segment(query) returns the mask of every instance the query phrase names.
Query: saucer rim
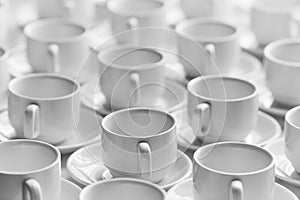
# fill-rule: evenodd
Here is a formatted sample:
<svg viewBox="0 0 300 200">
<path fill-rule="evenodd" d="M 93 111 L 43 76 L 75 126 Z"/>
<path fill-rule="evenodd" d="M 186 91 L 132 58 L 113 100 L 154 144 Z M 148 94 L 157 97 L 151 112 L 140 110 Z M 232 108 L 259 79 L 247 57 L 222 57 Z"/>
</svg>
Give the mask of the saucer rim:
<svg viewBox="0 0 300 200">
<path fill-rule="evenodd" d="M 275 118 L 270 115 L 261 111 L 259 111 L 258 114 L 259 115 L 270 121 L 274 125 L 275 129 L 273 136 L 266 140 L 256 144 L 255 145 L 261 146 L 265 146 L 269 143 L 275 141 L 282 136 L 282 132 L 280 124 L 279 124 Z M 182 143 L 178 140 L 177 139 L 177 144 L 185 149 L 185 151 L 189 151 L 190 150 L 195 151 L 201 146 L 192 145 L 194 144 L 187 146 L 187 144 L 186 143 Z M 185 129 L 187 127 L 183 126 L 177 131 L 181 131 Z M 249 144 L 253 144 L 255 143 L 251 143 Z"/>
<path fill-rule="evenodd" d="M 173 182 L 168 184 L 162 185 L 156 184 L 163 189 L 168 190 L 172 187 L 181 182 L 185 180 L 192 175 L 193 169 L 193 164 L 191 160 L 185 153 L 178 149 L 177 150 L 177 154 L 179 154 L 181 158 L 183 157 L 185 161 L 187 169 L 185 173 L 182 177 L 177 180 Z M 75 173 L 73 173 L 72 166 L 71 162 L 72 163 L 77 154 L 81 153 L 83 150 L 87 149 L 94 148 L 100 144 L 91 144 L 91 145 L 83 147 L 72 153 L 67 160 L 66 164 L 66 168 L 68 172 L 70 175 L 70 177 L 80 184 L 86 186 L 91 184 L 89 183 L 88 183 L 80 178 L 77 177 Z"/>
</svg>

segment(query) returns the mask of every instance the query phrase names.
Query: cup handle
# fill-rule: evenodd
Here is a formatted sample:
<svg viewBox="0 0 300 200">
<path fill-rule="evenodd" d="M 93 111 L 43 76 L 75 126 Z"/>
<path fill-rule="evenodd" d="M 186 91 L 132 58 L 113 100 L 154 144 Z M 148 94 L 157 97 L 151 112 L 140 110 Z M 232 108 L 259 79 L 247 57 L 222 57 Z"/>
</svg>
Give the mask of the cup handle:
<svg viewBox="0 0 300 200">
<path fill-rule="evenodd" d="M 138 145 L 138 164 L 142 179 L 143 178 L 147 178 L 152 177 L 152 171 L 153 173 L 152 166 L 152 154 L 150 146 L 147 142 L 140 142 Z"/>
<path fill-rule="evenodd" d="M 32 139 L 36 139 L 40 134 L 40 109 L 38 105 L 33 104 L 26 106 L 24 120 L 23 125 L 24 137 L 27 138 Z"/>
<path fill-rule="evenodd" d="M 204 120 L 209 117 L 210 118 L 211 113 L 210 109 L 210 105 L 207 103 L 202 103 L 198 105 L 197 106 L 194 110 L 194 112 L 192 118 L 192 127 L 196 135 L 196 137 L 199 137 L 207 135 L 208 131 L 208 127 L 205 126 L 208 126 L 204 124 Z M 200 119 L 200 123 L 197 123 L 198 119 Z M 195 131 L 199 128 L 200 131 Z"/>
<path fill-rule="evenodd" d="M 209 44 L 205 44 L 204 47 L 206 51 L 212 60 L 215 60 L 216 55 L 214 54 L 216 54 L 215 51 L 215 45 L 211 43 L 207 43 Z"/>
<path fill-rule="evenodd" d="M 297 14 L 293 13 L 290 16 L 291 19 L 290 28 L 291 37 L 299 37 L 300 33 L 300 18 L 295 15 Z"/>
<path fill-rule="evenodd" d="M 138 45 L 139 41 L 138 40 L 138 35 L 137 35 L 135 30 L 132 29 L 137 29 L 139 25 L 139 23 L 138 18 L 134 17 L 129 17 L 131 18 L 128 18 L 127 22 L 127 26 L 129 30 L 133 31 L 132 38 L 132 43 L 136 45 Z"/>
<path fill-rule="evenodd" d="M 239 180 L 233 180 L 230 185 L 230 198 L 228 199 L 233 200 L 243 200 L 243 183 Z"/>
<path fill-rule="evenodd" d="M 28 179 L 24 181 L 23 186 L 23 200 L 42 200 L 42 192 L 40 184 L 35 180 L 33 179 Z"/>
<path fill-rule="evenodd" d="M 60 71 L 59 56 L 59 46 L 56 44 L 52 43 L 48 45 L 48 50 L 52 57 L 52 68 L 51 70 L 55 73 L 59 73 Z"/>
<path fill-rule="evenodd" d="M 73 0 L 65 0 L 63 4 L 64 7 L 67 11 L 68 17 L 71 17 L 73 12 L 76 5 L 75 1 Z"/>
<path fill-rule="evenodd" d="M 140 99 L 140 75 L 136 72 L 132 72 L 131 74 L 130 72 L 129 79 L 130 77 L 130 82 L 131 82 L 134 88 L 136 88 L 135 95 L 135 105 L 139 103 Z"/>
</svg>

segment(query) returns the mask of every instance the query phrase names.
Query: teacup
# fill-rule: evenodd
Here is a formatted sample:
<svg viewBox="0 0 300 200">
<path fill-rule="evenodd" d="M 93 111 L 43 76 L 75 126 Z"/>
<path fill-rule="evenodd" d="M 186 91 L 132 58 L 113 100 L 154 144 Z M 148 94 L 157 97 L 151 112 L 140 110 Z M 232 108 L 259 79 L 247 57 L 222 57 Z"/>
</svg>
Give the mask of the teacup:
<svg viewBox="0 0 300 200">
<path fill-rule="evenodd" d="M 28 140 L 13 140 L 0 143 L 0 157 L 1 161 L 0 170 L 0 182 L 2 183 L 0 189 L 0 200 L 23 200 L 27 199 L 36 200 L 56 200 L 60 199 L 61 181 L 61 155 L 58 149 L 53 146 L 43 142 Z"/>
<path fill-rule="evenodd" d="M 102 181 L 90 185 L 84 188 L 80 193 L 79 200 L 96 200 L 100 197 L 106 200 L 115 200 L 119 199 L 126 200 L 151 200 L 155 199 L 156 200 L 167 200 L 167 196 L 165 191 L 156 185 L 146 181 L 134 179 L 126 178 L 119 178 L 117 179 Z"/>
<path fill-rule="evenodd" d="M 40 18 L 51 18 L 56 17 L 67 18 L 78 22 L 87 25 L 85 24 L 90 24 L 93 16 L 93 12 L 92 14 L 93 8 L 92 1 L 86 0 L 38 0 L 37 2 L 36 0 L 36 5 L 37 13 Z"/>
<path fill-rule="evenodd" d="M 88 81 L 88 72 L 83 72 L 81 69 L 83 63 L 88 58 L 90 49 L 87 38 L 87 30 L 82 25 L 65 19 L 41 19 L 28 24 L 24 30 L 27 40 L 27 55 L 29 64 L 32 66 L 34 72 L 51 72 L 60 73 L 76 79 L 80 78 Z M 79 73 L 87 73 L 86 77 L 81 78 L 82 74 Z"/>
<path fill-rule="evenodd" d="M 130 43 L 136 45 L 151 45 L 153 48 L 153 45 L 158 45 L 164 43 L 167 38 L 160 30 L 155 30 L 158 28 L 167 28 L 166 15 L 166 2 L 159 0 L 110 0 L 107 4 L 108 10 L 111 16 L 112 24 L 112 30 L 115 37 L 119 43 Z"/>
<path fill-rule="evenodd" d="M 287 105 L 291 106 L 295 106 L 300 104 L 300 96 L 299 92 L 300 86 L 300 81 L 299 77 L 300 73 L 300 59 L 297 52 L 300 51 L 300 43 L 299 39 L 282 39 L 284 40 L 275 41 L 271 43 L 265 48 L 264 53 L 264 64 L 266 68 L 266 78 L 267 84 L 277 102 Z"/>
<path fill-rule="evenodd" d="M 0 47 L 0 109 L 1 109 L 6 106 L 5 105 L 7 100 L 7 88 L 9 80 L 9 75 L 7 63 L 8 60 L 7 59 L 8 56 L 6 52 L 3 48 Z"/>
<path fill-rule="evenodd" d="M 104 165 L 109 169 L 113 177 L 133 177 L 148 180 L 154 182 L 160 182 L 167 174 L 176 161 L 177 157 L 176 122 L 174 117 L 166 112 L 149 108 L 132 108 L 114 112 L 106 116 L 101 123 L 103 130 L 101 145 L 102 147 L 102 157 Z"/>
<path fill-rule="evenodd" d="M 48 73 L 46 74 L 32 74 L 13 79 L 9 84 L 8 114 L 10 122 L 16 130 L 18 138 L 24 138 L 40 140 L 54 144 L 58 144 L 64 141 L 73 131 L 79 121 L 80 109 L 80 87 L 79 83 L 63 76 Z"/>
<path fill-rule="evenodd" d="M 285 116 L 285 124 L 284 128 L 285 138 L 285 153 L 287 157 L 290 161 L 297 172 L 300 172 L 300 155 L 299 151 L 300 131 L 300 107 L 298 106 L 297 106 L 288 111 L 286 115 Z"/>
<path fill-rule="evenodd" d="M 272 200 L 275 178 L 275 166 L 273 157 L 269 152 L 260 147 L 244 143 L 228 142 L 222 142 L 204 146 L 198 149 L 194 154 L 194 165 L 193 184 L 194 188 L 193 192 L 195 200 L 201 200 L 205 199 L 209 200 L 213 199 L 232 200 Z"/>
<path fill-rule="evenodd" d="M 102 91 L 106 97 L 108 105 L 114 110 L 130 107 L 143 106 L 148 106 L 153 105 L 153 102 L 161 95 L 164 90 L 163 86 L 165 82 L 164 67 L 165 62 L 162 54 L 150 48 L 146 48 L 127 45 L 119 45 L 105 48 L 99 53 L 98 58 L 100 62 L 102 70 L 100 80 L 100 86 Z"/>
<path fill-rule="evenodd" d="M 298 37 L 300 34 L 300 20 L 298 15 L 296 14 L 300 12 L 300 2 L 297 0 L 256 0 L 253 5 L 251 16 L 252 19 L 251 24 L 251 28 L 258 42 L 263 45 L 266 45 L 271 42 L 276 40 L 281 39 L 292 37 Z"/>
<path fill-rule="evenodd" d="M 182 64 L 183 64 L 188 77 L 193 78 L 197 76 L 215 73 L 227 74 L 233 71 L 237 66 L 240 59 L 239 33 L 236 27 L 218 20 L 206 18 L 197 18 L 195 19 L 190 19 L 180 22 L 176 27 L 176 31 L 178 34 L 178 49 Z"/>
<path fill-rule="evenodd" d="M 258 92 L 255 86 L 249 82 L 241 79 L 226 76 L 210 75 L 194 78 L 188 84 L 188 122 L 194 130 L 195 135 L 205 143 L 210 143 L 220 141 L 244 141 L 245 139 L 256 124 L 258 112 Z"/>
</svg>

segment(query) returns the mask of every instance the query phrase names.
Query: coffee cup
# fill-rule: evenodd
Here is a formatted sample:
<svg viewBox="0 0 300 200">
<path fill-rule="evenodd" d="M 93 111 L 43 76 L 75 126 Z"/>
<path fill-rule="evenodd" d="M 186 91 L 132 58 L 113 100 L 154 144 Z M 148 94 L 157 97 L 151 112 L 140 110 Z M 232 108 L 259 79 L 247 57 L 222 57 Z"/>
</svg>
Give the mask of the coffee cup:
<svg viewBox="0 0 300 200">
<path fill-rule="evenodd" d="M 188 83 L 188 122 L 193 129 L 195 134 L 198 139 L 203 140 L 204 143 L 211 143 L 221 141 L 244 141 L 256 124 L 258 113 L 258 92 L 255 86 L 249 82 L 241 79 L 227 76 L 209 75 L 199 77 L 192 80 Z"/>
<path fill-rule="evenodd" d="M 106 116 L 101 123 L 103 130 L 103 134 L 101 143 L 102 149 L 102 157 L 104 165 L 109 169 L 113 177 L 131 177 L 148 180 L 156 183 L 162 180 L 168 173 L 171 168 L 177 160 L 177 151 L 176 128 L 175 118 L 166 112 L 149 108 L 132 108 L 114 112 Z"/>
<path fill-rule="evenodd" d="M 141 200 L 139 199 L 148 200 L 167 200 L 167 196 L 165 191 L 156 185 L 151 183 L 147 181 L 140 180 L 127 178 L 119 178 L 117 179 L 102 181 L 90 185 L 84 188 L 80 193 L 79 200 L 96 200 L 100 197 L 107 200 L 123 199 L 124 200 Z"/>
<path fill-rule="evenodd" d="M 166 2 L 159 0 L 111 0 L 107 2 L 107 7 L 111 18 L 112 24 L 112 31 L 115 37 L 118 42 L 123 44 L 128 43 L 136 45 L 151 45 L 152 48 L 154 44 L 155 45 L 160 45 L 165 42 L 166 39 L 168 39 L 168 34 L 166 35 L 158 29 L 168 27 L 166 19 Z"/>
<path fill-rule="evenodd" d="M 227 74 L 232 72 L 238 65 L 240 58 L 239 33 L 236 27 L 222 21 L 208 18 L 196 18 L 194 19 L 188 19 L 181 22 L 176 26 L 176 31 L 178 35 L 178 50 L 182 63 L 184 66 L 186 73 L 189 78 L 193 78 L 200 75 L 214 74 L 216 73 Z"/>
<path fill-rule="evenodd" d="M 46 74 L 32 74 L 13 79 L 9 84 L 8 114 L 11 125 L 16 129 L 17 138 L 37 139 L 54 144 L 59 144 L 68 138 L 78 123 L 80 115 L 80 86 L 78 82 L 63 76 L 48 73 Z"/>
<path fill-rule="evenodd" d="M 129 107 L 144 106 L 148 106 L 153 105 L 153 102 L 163 93 L 165 80 L 164 69 L 164 63 L 165 63 L 163 55 L 154 49 L 127 45 L 116 45 L 104 49 L 99 53 L 98 58 L 100 62 L 102 70 L 100 78 L 100 87 L 104 95 L 106 96 L 108 105 L 112 110 L 115 110 Z"/>
<path fill-rule="evenodd" d="M 0 142 L 0 157 L 1 161 L 0 170 L 0 182 L 2 183 L 0 189 L 0 199 L 5 200 L 23 200 L 27 199 L 36 200 L 54 200 L 60 199 L 61 183 L 61 156 L 59 150 L 53 146 L 40 141 L 24 140 L 11 140 L 11 141 Z"/>
<path fill-rule="evenodd" d="M 60 73 L 73 78 L 79 79 L 80 83 L 87 80 L 94 74 L 88 72 L 89 68 L 81 69 L 85 61 L 89 55 L 90 49 L 87 36 L 87 30 L 80 24 L 64 19 L 41 19 L 28 24 L 24 30 L 25 35 L 27 39 L 27 56 L 29 64 L 31 65 L 34 72 L 45 72 Z"/>
<path fill-rule="evenodd" d="M 273 156 L 266 150 L 257 146 L 244 143 L 230 142 L 222 142 L 204 146 L 198 149 L 194 154 L 193 194 L 195 200 L 210 199 L 237 200 L 272 200 L 275 180 L 275 166 Z"/>
<path fill-rule="evenodd" d="M 296 0 L 256 0 L 253 5 L 251 13 L 251 28 L 258 42 L 263 45 L 266 45 L 271 42 L 276 40 L 293 37 L 299 37 L 300 33 L 300 19 L 297 13 L 299 13 L 300 9 L 300 2 Z"/>
<path fill-rule="evenodd" d="M 73 20 L 82 24 L 89 25 L 91 24 L 93 15 L 93 6 L 92 1 L 82 0 L 40 0 L 36 2 L 37 15 L 41 18 L 64 18 Z"/>
<path fill-rule="evenodd" d="M 285 116 L 285 123 L 284 127 L 285 139 L 285 153 L 287 157 L 290 161 L 292 165 L 297 172 L 300 172 L 300 159 L 299 155 L 300 155 L 299 151 L 300 131 L 300 122 L 299 124 L 300 118 L 300 107 L 298 106 L 289 110 Z"/>
<path fill-rule="evenodd" d="M 8 56 L 6 52 L 3 48 L 0 47 L 0 109 L 4 109 L 2 108 L 6 107 L 7 99 L 7 88 L 9 80 L 9 75 L 7 63 L 8 59 L 7 61 Z"/>
<path fill-rule="evenodd" d="M 299 78 L 300 72 L 300 60 L 297 52 L 300 51 L 300 41 L 297 39 L 284 39 L 282 40 L 275 41 L 266 46 L 264 53 L 264 63 L 266 70 L 266 80 L 268 88 L 270 89 L 275 100 L 285 105 L 291 106 L 295 106 L 300 104 L 300 96 L 299 92 L 300 86 L 300 82 Z"/>
</svg>

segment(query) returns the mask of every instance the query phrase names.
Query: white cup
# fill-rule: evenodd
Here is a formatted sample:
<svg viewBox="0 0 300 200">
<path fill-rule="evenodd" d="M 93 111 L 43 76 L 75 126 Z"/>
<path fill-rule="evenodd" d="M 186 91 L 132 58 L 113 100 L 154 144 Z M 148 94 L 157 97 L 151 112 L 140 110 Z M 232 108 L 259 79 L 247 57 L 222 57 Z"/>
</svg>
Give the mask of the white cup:
<svg viewBox="0 0 300 200">
<path fill-rule="evenodd" d="M 112 30 L 115 37 L 119 43 L 130 43 L 136 45 L 151 45 L 153 48 L 153 45 L 159 45 L 164 42 L 169 37 L 159 30 L 156 30 L 156 28 L 167 28 L 166 15 L 166 6 L 164 1 L 158 0 L 110 0 L 107 4 L 108 10 L 111 16 L 112 26 Z"/>
<path fill-rule="evenodd" d="M 1 184 L 0 191 L 0 200 L 23 200 L 27 199 L 34 200 L 56 200 L 60 199 L 61 183 L 61 156 L 59 150 L 53 146 L 43 142 L 28 140 L 13 140 L 0 143 L 0 158 L 1 162 L 0 169 L 0 180 Z"/>
<path fill-rule="evenodd" d="M 195 200 L 210 200 L 214 199 L 231 200 L 272 200 L 275 178 L 274 172 L 275 166 L 273 157 L 269 152 L 257 146 L 244 143 L 226 142 L 222 142 L 204 146 L 198 149 L 194 154 L 194 167 L 193 182 L 194 190 L 193 192 Z"/>
<path fill-rule="evenodd" d="M 165 62 L 162 54 L 150 48 L 146 48 L 127 45 L 118 45 L 104 49 L 99 53 L 98 58 L 100 62 L 102 70 L 100 78 L 100 86 L 102 91 L 106 97 L 108 105 L 114 110 L 130 107 L 143 106 L 148 106 L 153 105 L 153 102 L 165 91 L 163 86 L 165 82 L 164 67 Z"/>
<path fill-rule="evenodd" d="M 13 79 L 9 84 L 8 114 L 10 122 L 16 130 L 18 138 L 24 138 L 40 140 L 54 144 L 58 144 L 64 141 L 73 131 L 79 121 L 80 109 L 80 85 L 75 81 L 63 76 L 51 74 L 32 74 Z"/>
<path fill-rule="evenodd" d="M 249 82 L 241 79 L 230 77 L 214 75 L 208 75 L 193 79 L 188 84 L 188 121 L 194 131 L 195 135 L 205 143 L 210 143 L 220 141 L 244 141 L 256 124 L 258 112 L 258 92 L 255 86 Z"/>
<path fill-rule="evenodd" d="M 93 5 L 91 0 L 38 0 L 37 2 L 36 0 L 37 13 L 40 18 L 49 18 L 58 17 L 65 18 L 73 20 L 82 24 L 88 25 L 91 24 L 93 15 Z"/>
<path fill-rule="evenodd" d="M 300 153 L 299 149 L 300 135 L 300 107 L 298 106 L 297 106 L 288 111 L 285 117 L 284 134 L 285 132 L 285 153 L 287 157 L 290 161 L 297 172 L 300 172 Z"/>
<path fill-rule="evenodd" d="M 226 74 L 232 72 L 238 65 L 240 58 L 239 33 L 236 27 L 218 20 L 206 18 L 197 18 L 195 19 L 190 19 L 180 22 L 176 27 L 176 31 L 178 34 L 178 49 L 181 61 L 184 66 L 187 76 L 191 78 L 201 75 L 216 73 Z"/>
<path fill-rule="evenodd" d="M 171 115 L 162 111 L 149 108 L 132 108 L 114 112 L 106 116 L 101 123 L 103 129 L 102 142 L 101 140 L 102 151 L 101 155 L 105 166 L 108 167 L 111 173 L 115 177 L 133 177 L 148 180 L 154 182 L 159 182 L 167 175 L 170 169 L 177 160 L 177 151 L 176 128 L 175 118 Z"/>
<path fill-rule="evenodd" d="M 10 75 L 9 77 L 7 58 L 8 60 L 8 56 L 5 50 L 4 49 L 0 47 L 0 109 L 6 106 L 7 98 L 7 94 L 8 90 L 7 90 L 9 79 Z"/>
<path fill-rule="evenodd" d="M 282 39 L 284 40 L 275 41 L 271 43 L 265 48 L 264 53 L 264 64 L 266 68 L 266 78 L 267 84 L 277 102 L 287 105 L 291 106 L 295 106 L 300 104 L 300 92 L 299 94 L 300 86 L 300 78 L 299 80 L 300 72 L 300 59 L 298 53 L 300 50 L 300 43 L 299 39 Z"/>
<path fill-rule="evenodd" d="M 83 72 L 81 68 L 85 60 L 88 58 L 90 50 L 87 35 L 87 30 L 81 25 L 71 21 L 63 19 L 42 19 L 33 22 L 27 25 L 24 30 L 27 40 L 27 55 L 29 63 L 32 67 L 34 72 L 51 72 L 60 73 L 76 79 L 81 79 L 80 82 L 88 79 L 90 74 L 87 72 Z M 83 75 L 79 73 L 87 73 Z"/>
<path fill-rule="evenodd" d="M 165 191 L 156 185 L 146 181 L 134 179 L 126 178 L 117 178 L 119 179 L 108 180 L 99 182 L 88 186 L 83 189 L 80 194 L 79 200 L 98 200 L 100 196 L 102 199 L 109 200 L 115 200 L 119 199 L 126 200 L 142 200 L 140 199 L 147 200 L 167 200 L 167 196 Z"/>
<path fill-rule="evenodd" d="M 300 2 L 297 0 L 256 0 L 253 5 L 251 13 L 251 17 L 252 19 L 251 24 L 251 28 L 257 40 L 260 44 L 265 45 L 275 40 L 287 38 L 292 37 L 298 37 L 300 34 L 300 23 L 299 16 L 297 16 L 300 11 Z"/>
</svg>

